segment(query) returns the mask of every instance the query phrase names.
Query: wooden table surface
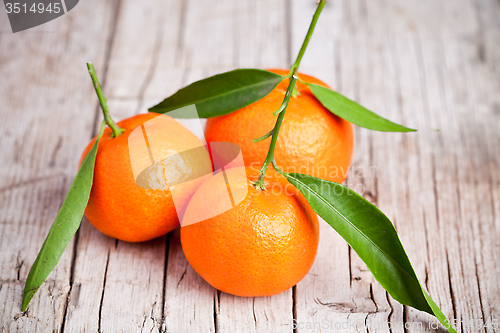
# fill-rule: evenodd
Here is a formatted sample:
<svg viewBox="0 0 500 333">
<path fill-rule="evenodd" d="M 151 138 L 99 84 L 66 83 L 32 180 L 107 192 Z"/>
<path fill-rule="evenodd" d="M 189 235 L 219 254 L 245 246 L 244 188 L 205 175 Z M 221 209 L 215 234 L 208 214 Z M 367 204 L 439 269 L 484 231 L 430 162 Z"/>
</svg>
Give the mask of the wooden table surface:
<svg viewBox="0 0 500 333">
<path fill-rule="evenodd" d="M 201 279 L 184 259 L 177 232 L 146 243 L 134 244 L 117 241 L 100 233 L 85 220 L 58 264 L 24 313 L 19 311 L 25 279 L 75 175 L 81 152 L 95 132 L 102 116 L 84 62 L 94 61 L 114 118 L 118 120 L 141 112 L 188 83 L 220 72 L 242 67 L 287 68 L 294 60 L 316 6 L 313 0 L 240 0 L 183 1 L 83 0 L 70 12 L 50 23 L 12 35 L 4 9 L 0 9 L 0 243 L 0 332 L 340 332 L 436 332 L 436 319 L 401 305 L 390 298 L 345 241 L 323 222 L 318 257 L 309 274 L 296 287 L 274 297 L 242 298 L 218 292 Z M 319 77 L 340 92 L 393 121 L 418 129 L 415 134 L 383 133 L 356 128 L 356 147 L 347 184 L 379 206 L 392 219 L 420 279 L 447 317 L 455 319 L 461 332 L 495 332 L 500 311 L 500 0 L 379 0 L 332 0 L 326 5 L 301 66 L 301 71 Z"/>
</svg>

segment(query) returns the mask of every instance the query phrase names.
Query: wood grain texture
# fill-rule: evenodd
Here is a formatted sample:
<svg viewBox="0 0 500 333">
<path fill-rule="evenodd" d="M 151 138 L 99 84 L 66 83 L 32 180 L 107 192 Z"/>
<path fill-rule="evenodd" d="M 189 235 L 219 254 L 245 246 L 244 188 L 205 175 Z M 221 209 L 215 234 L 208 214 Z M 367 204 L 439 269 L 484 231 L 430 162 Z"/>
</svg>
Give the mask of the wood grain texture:
<svg viewBox="0 0 500 333">
<path fill-rule="evenodd" d="M 296 56 L 316 6 L 314 1 L 293 0 L 146 1 L 118 0 L 79 3 L 68 15 L 24 33 L 10 34 L 5 12 L 0 10 L 0 72 L 5 79 L 0 84 L 1 118 L 0 219 L 0 332 L 338 332 L 435 332 L 433 317 L 398 304 L 382 289 L 353 250 L 323 221 L 319 252 L 313 268 L 297 286 L 280 295 L 264 298 L 240 298 L 219 292 L 209 285 L 192 269 L 182 253 L 178 231 L 144 244 L 123 243 L 102 235 L 85 218 L 79 231 L 45 284 L 40 289 L 26 313 L 19 312 L 24 281 L 75 174 L 79 155 L 95 131 L 100 115 L 84 62 L 93 60 L 114 118 L 118 120 L 140 113 L 183 86 L 207 76 L 240 67 L 287 68 Z M 318 77 L 338 91 L 388 119 L 419 130 L 416 134 L 381 133 L 355 128 L 356 146 L 347 184 L 381 208 L 393 222 L 421 281 L 448 318 L 457 320 L 459 332 L 496 332 L 491 321 L 500 315 L 500 57 L 500 4 L 497 0 L 413 1 L 389 0 L 332 0 L 327 3 L 301 65 L 301 71 Z"/>
<path fill-rule="evenodd" d="M 73 241 L 68 247 L 57 266 L 35 296 L 27 312 L 21 314 L 20 307 L 25 280 L 29 270 L 50 228 L 78 167 L 78 157 L 73 153 L 82 151 L 92 134 L 96 103 L 84 61 L 93 61 L 99 66 L 104 64 L 106 55 L 106 43 L 111 34 L 114 2 L 96 1 L 91 4 L 82 2 L 78 10 L 56 20 L 28 31 L 15 34 L 10 33 L 5 11 L 0 11 L 1 21 L 0 47 L 1 61 L 0 70 L 3 78 L 0 89 L 2 138 L 0 142 L 2 159 L 0 178 L 0 273 L 0 332 L 47 332 L 58 331 L 62 327 L 70 284 L 73 256 Z M 89 25 L 87 19 L 94 15 L 93 25 Z M 90 40 L 93 47 L 87 47 Z"/>
</svg>

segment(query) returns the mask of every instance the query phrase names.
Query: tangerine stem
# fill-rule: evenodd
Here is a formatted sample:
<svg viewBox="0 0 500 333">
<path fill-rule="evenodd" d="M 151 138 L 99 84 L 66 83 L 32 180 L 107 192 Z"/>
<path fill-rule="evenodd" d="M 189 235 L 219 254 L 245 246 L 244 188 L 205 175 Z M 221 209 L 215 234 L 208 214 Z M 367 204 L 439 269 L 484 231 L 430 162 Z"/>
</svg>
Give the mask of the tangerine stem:
<svg viewBox="0 0 500 333">
<path fill-rule="evenodd" d="M 111 128 L 113 133 L 111 136 L 116 137 L 120 135 L 124 132 L 124 129 L 120 128 L 114 121 L 111 117 L 109 113 L 109 109 L 107 105 L 107 101 L 103 94 L 101 86 L 99 82 L 96 74 L 95 69 L 92 63 L 88 62 L 87 65 L 88 71 L 90 75 L 96 92 L 101 106 L 106 124 Z"/>
<path fill-rule="evenodd" d="M 274 159 L 274 152 L 279 132 L 285 113 L 285 111 L 291 96 L 293 87 L 294 87 L 297 80 L 297 76 L 293 75 L 286 92 L 285 98 L 282 105 L 283 109 L 279 114 L 273 130 L 272 131 L 272 137 L 270 147 L 266 158 L 263 165 L 260 170 L 258 179 L 255 184 L 255 188 L 259 190 L 266 190 L 266 185 L 264 181 L 266 171 L 269 165 Z"/>
<path fill-rule="evenodd" d="M 265 135 L 261 137 L 256 139 L 252 139 L 253 142 L 256 143 L 261 141 L 269 137 L 273 134 L 273 130 L 272 130 L 266 134 Z"/>
<path fill-rule="evenodd" d="M 264 181 L 267 169 L 270 163 L 276 164 L 274 157 L 274 152 L 279 132 L 285 113 L 287 107 L 298 79 L 297 74 L 299 66 L 315 27 L 322 10 L 326 3 L 326 0 L 319 0 L 317 9 L 314 14 L 310 25 L 298 55 L 294 63 L 290 69 L 290 73 L 286 76 L 291 77 L 282 105 L 277 112 L 279 114 L 274 127 L 272 131 L 270 132 L 272 136 L 271 143 L 265 160 L 260 170 L 258 179 L 254 185 L 257 190 L 266 190 L 266 184 Z"/>
<path fill-rule="evenodd" d="M 300 50 L 298 55 L 294 64 L 292 65 L 291 70 L 294 74 L 296 74 L 300 63 L 303 56 L 308 45 L 310 39 L 314 30 L 320 14 L 324 7 L 326 3 L 326 0 L 321 0 L 318 2 L 318 6 L 314 14 L 307 33 Z"/>
</svg>

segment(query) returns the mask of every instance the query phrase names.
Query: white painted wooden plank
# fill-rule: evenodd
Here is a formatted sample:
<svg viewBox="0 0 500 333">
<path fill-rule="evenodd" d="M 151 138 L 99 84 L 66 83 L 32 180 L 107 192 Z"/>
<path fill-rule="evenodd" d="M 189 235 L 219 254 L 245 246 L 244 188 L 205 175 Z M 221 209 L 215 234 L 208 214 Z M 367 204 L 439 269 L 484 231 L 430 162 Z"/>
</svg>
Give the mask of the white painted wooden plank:
<svg viewBox="0 0 500 333">
<path fill-rule="evenodd" d="M 105 283 L 100 315 L 101 323 L 100 327 L 102 332 L 159 332 L 162 324 L 163 290 L 166 245 L 165 247 L 165 236 L 145 243 L 133 243 L 119 242 L 116 248 L 111 247 Z"/>
<path fill-rule="evenodd" d="M 179 236 L 179 229 L 169 235 L 170 239 L 167 276 L 165 290 L 165 326 L 166 332 L 177 332 L 181 331 L 192 332 L 216 332 L 216 311 L 218 311 L 217 291 L 201 278 L 188 263 L 182 251 Z"/>
<path fill-rule="evenodd" d="M 391 324 L 392 331 L 402 331 L 402 306 L 395 304 L 391 304 L 385 291 L 375 280 L 364 264 L 331 227 L 323 223 L 320 247 L 312 275 L 297 285 L 296 307 L 297 311 L 297 328 L 299 332 L 317 332 L 338 330 L 349 331 L 367 331 L 388 332 Z M 342 2 L 328 3 L 323 12 L 302 62 L 301 71 L 312 74 L 324 80 L 334 88 L 352 98 L 359 99 L 360 89 L 368 89 L 365 100 L 375 108 L 380 109 L 384 102 L 380 97 L 383 92 L 381 85 L 362 85 L 365 81 L 370 82 L 381 75 L 381 68 L 378 57 L 367 57 L 361 48 L 367 48 L 365 35 L 368 31 L 357 31 L 361 2 Z M 348 181 L 348 185 L 376 203 L 377 195 L 377 169 L 372 160 L 373 148 L 371 143 L 372 132 L 356 128 L 356 146 Z M 293 12 L 293 49 L 297 52 L 304 35 L 315 7 L 313 3 L 295 2 Z M 317 280 L 314 284 L 307 279 Z M 373 60 L 377 63 L 367 63 Z"/>
<path fill-rule="evenodd" d="M 387 70 L 384 66 L 384 39 L 386 35 L 383 15 L 384 7 L 373 3 L 360 1 L 351 3 L 345 7 L 346 40 L 339 47 L 348 46 L 350 39 L 354 39 L 349 54 L 340 50 L 341 77 L 346 80 L 341 83 L 343 93 L 346 88 L 349 94 L 359 102 L 372 110 L 397 121 L 387 107 L 387 87 L 381 84 L 382 78 L 387 77 Z M 367 331 L 388 332 L 393 331 L 402 332 L 404 328 L 403 307 L 392 299 L 378 283 L 358 256 L 351 250 L 351 265 L 353 302 L 360 308 L 356 310 L 358 319 L 364 326 L 360 325 L 359 331 Z M 383 150 L 378 150 L 375 142 L 379 136 L 392 136 L 392 133 L 383 134 L 356 127 L 356 146 L 354 166 L 348 180 L 348 186 L 356 190 L 375 204 L 379 205 L 379 195 L 386 187 L 378 181 L 379 170 L 384 167 L 384 162 L 378 163 L 375 158 L 380 155 Z M 383 149 L 389 150 L 390 146 Z"/>
<path fill-rule="evenodd" d="M 104 280 L 108 267 L 109 257 L 111 249 L 117 245 L 115 240 L 103 234 L 93 227 L 85 217 L 80 228 L 78 242 L 76 247 L 77 251 L 74 264 L 72 285 L 69 297 L 65 319 L 64 331 L 71 332 L 83 331 L 98 332 L 101 324 L 100 317 L 102 310 L 101 306 L 104 284 Z"/>
<path fill-rule="evenodd" d="M 463 74 L 464 68 L 476 68 L 474 39 L 465 40 L 457 36 L 471 35 L 475 29 L 474 20 L 470 15 L 471 7 L 468 3 L 442 3 L 441 7 L 430 2 L 419 5 L 407 3 L 398 9 L 405 14 L 405 25 L 409 21 L 413 22 L 413 29 L 409 29 L 399 37 L 398 57 L 402 112 L 406 119 L 417 119 L 422 130 L 416 141 L 409 136 L 401 143 L 400 156 L 397 160 L 390 162 L 391 170 L 383 176 L 388 183 L 392 179 L 408 179 L 407 199 L 392 197 L 399 201 L 395 214 L 400 215 L 398 211 L 409 209 L 408 213 L 396 218 L 402 238 L 417 269 L 417 273 L 426 280 L 431 293 L 448 317 L 457 319 L 465 323 L 474 320 L 482 321 L 481 303 L 478 285 L 477 269 L 473 243 L 479 239 L 492 237 L 488 235 L 473 235 L 472 229 L 476 213 L 474 200 L 464 200 L 464 196 L 477 197 L 479 185 L 468 186 L 470 182 L 465 175 L 459 176 L 460 172 L 473 169 L 467 166 L 469 159 L 473 158 L 473 152 L 464 150 L 462 145 L 470 138 L 481 138 L 480 131 L 471 117 L 474 105 L 468 104 L 467 81 Z M 419 249 L 415 235 L 426 234 L 427 240 L 428 261 L 425 272 L 418 266 L 424 251 Z M 409 309 L 408 314 L 410 322 L 436 320 Z M 424 230 L 419 226 L 418 201 L 423 211 Z M 412 216 L 412 223 L 407 227 L 401 221 L 407 216 Z M 450 281 L 447 287 L 445 280 L 447 265 L 450 269 Z M 462 330 L 474 332 L 483 330 L 476 327 L 469 328 L 464 326 Z M 412 230 L 405 242 L 403 228 Z M 439 128 L 441 132 L 432 134 L 431 128 Z M 404 31 L 404 27 L 395 26 L 395 31 Z M 436 189 L 437 198 L 432 199 L 432 193 Z M 431 19 L 432 23 L 427 25 L 421 23 Z M 431 210 L 433 205 L 437 210 L 438 216 Z M 481 150 L 476 150 L 476 154 L 482 155 Z M 384 146 L 390 145 L 391 141 L 386 141 Z M 449 260 L 443 265 L 443 257 Z M 454 304 L 449 303 L 452 297 Z"/>
<path fill-rule="evenodd" d="M 430 109 L 425 109 L 425 94 L 421 90 L 423 65 L 418 58 L 419 36 L 415 37 L 413 30 L 417 27 L 429 27 L 429 36 L 436 31 L 431 29 L 439 24 L 439 15 L 429 16 L 411 17 L 418 9 L 423 12 L 418 3 L 395 4 L 383 5 L 351 1 L 345 8 L 346 17 L 352 24 L 345 23 L 351 30 L 348 34 L 351 43 L 342 44 L 340 52 L 345 53 L 355 45 L 360 45 L 362 49 L 348 57 L 341 57 L 349 62 L 354 60 L 356 65 L 350 69 L 344 60 L 340 67 L 347 73 L 341 76 L 343 82 L 352 75 L 356 75 L 356 90 L 352 92 L 351 96 L 379 113 L 384 115 L 383 105 L 377 105 L 377 100 L 385 100 L 390 117 L 396 121 L 417 119 L 424 128 L 424 135 L 431 136 L 429 140 L 421 139 L 417 141 L 410 135 L 386 134 L 372 134 L 372 143 L 376 164 L 390 165 L 381 170 L 383 174 L 378 181 L 375 190 L 392 183 L 392 191 L 379 193 L 379 205 L 399 226 L 400 235 L 410 254 L 418 275 L 425 278 L 427 273 L 427 281 L 431 288 L 431 294 L 437 295 L 436 299 L 448 316 L 453 317 L 450 300 L 451 296 L 446 280 L 447 272 L 442 260 L 446 260 L 446 251 L 440 240 L 436 218 L 432 210 L 434 202 L 430 196 L 430 208 L 427 204 L 429 197 L 421 196 L 422 192 L 433 195 L 432 178 L 421 176 L 421 169 L 427 170 L 425 176 L 432 170 L 431 159 L 423 154 L 434 149 L 432 132 L 424 127 L 429 127 Z M 479 303 L 462 303 L 465 307 L 476 309 L 466 314 L 462 314 L 462 318 L 472 319 L 482 317 L 476 311 L 481 308 Z M 408 321 L 417 323 L 421 320 L 436 320 L 410 309 Z M 389 74 L 393 82 L 388 82 L 388 89 L 378 90 L 375 80 L 382 80 Z M 360 150 L 359 145 L 365 143 L 362 131 L 357 131 L 357 154 Z M 431 274 L 426 266 L 427 251 L 431 251 L 430 264 L 433 270 Z M 462 291 L 474 292 L 476 282 L 471 282 Z M 456 16 L 470 23 L 471 18 L 463 11 Z M 392 153 L 389 146 L 399 143 L 399 154 Z M 388 69 L 383 69 L 383 62 L 389 63 L 389 73 L 385 73 Z M 349 96 L 347 91 L 344 83 L 339 89 Z M 377 40 L 377 36 L 387 36 L 387 40 Z M 442 127 L 448 127 L 458 133 L 456 129 L 445 123 Z M 433 8 L 437 5 L 421 4 L 427 8 Z M 448 140 L 451 149 L 457 151 L 452 144 L 453 140 Z M 429 245 L 426 237 L 436 240 Z M 403 183 L 397 184 L 393 179 L 402 179 Z M 351 174 L 349 185 L 355 185 Z M 470 133 L 469 136 L 479 137 L 478 133 Z M 424 24 L 426 18 L 433 21 L 428 24 Z M 459 251 L 451 251 L 456 258 Z M 411 216 L 412 223 L 404 222 Z M 302 69 L 307 67 L 305 57 Z M 436 43 L 442 41 L 434 36 Z M 471 260 L 468 266 L 474 268 Z M 396 72 L 391 73 L 391 68 L 395 68 Z M 361 152 L 368 153 L 365 149 L 361 148 Z M 459 256 L 467 258 L 467 253 Z M 461 53 L 455 50 L 454 55 Z M 385 155 L 379 152 L 386 150 Z M 485 235 L 477 235 L 484 239 Z M 473 239 L 469 235 L 468 242 Z M 464 157 L 466 152 L 460 152 Z M 469 276 L 468 281 L 474 280 Z M 474 187 L 468 191 L 475 191 Z M 463 238 L 467 232 L 463 231 Z"/>
<path fill-rule="evenodd" d="M 120 19 L 110 59 L 109 75 L 113 75 L 108 84 L 110 99 L 120 100 L 127 99 L 136 101 L 137 105 L 132 114 L 147 112 L 147 108 L 153 105 L 144 102 L 145 98 L 161 100 L 179 88 L 185 71 L 179 62 L 179 46 L 183 37 L 185 7 L 187 2 L 171 1 L 143 1 L 139 2 L 123 1 L 120 14 Z"/>
<path fill-rule="evenodd" d="M 498 274 L 490 274 L 499 271 L 498 255 L 500 250 L 497 239 L 500 232 L 495 222 L 494 195 L 490 189 L 498 189 L 498 180 L 495 182 L 499 167 L 497 146 L 500 141 L 499 125 L 493 126 L 498 117 L 494 112 L 496 105 L 500 105 L 500 97 L 494 92 L 499 90 L 498 70 L 492 62 L 500 52 L 496 43 L 486 37 L 491 27 L 499 24 L 495 18 L 500 12 L 500 5 L 496 2 L 476 2 L 470 10 L 474 11 L 474 25 L 466 31 L 476 36 L 472 43 L 460 43 L 462 62 L 469 65 L 463 67 L 463 82 L 466 99 L 459 119 L 464 152 L 467 159 L 457 158 L 457 176 L 460 180 L 459 185 L 461 204 L 461 212 L 468 224 L 468 228 L 459 227 L 462 231 L 460 245 L 470 249 L 471 255 L 469 263 L 469 277 L 466 283 L 468 295 L 479 298 L 479 307 L 476 311 L 482 319 L 478 322 L 485 326 L 484 332 L 495 332 L 492 321 L 500 312 L 500 280 Z M 483 329 L 476 326 L 477 331 Z M 454 23 L 459 27 L 459 21 Z M 497 168 L 496 173 L 492 168 Z"/>
<path fill-rule="evenodd" d="M 342 329 L 341 325 L 348 322 L 351 310 L 355 307 L 351 296 L 350 287 L 351 282 L 350 275 L 349 248 L 343 239 L 328 225 L 320 219 L 320 242 L 316 260 L 311 270 L 296 287 L 294 302 L 295 311 L 294 328 L 299 332 L 315 332 Z M 301 64 L 300 71 L 317 77 L 323 80 L 336 89 L 338 82 L 333 50 L 337 46 L 335 42 L 336 32 L 333 27 L 338 22 L 339 16 L 338 8 L 333 8 L 330 3 L 324 9 L 308 47 Z M 291 47 L 291 60 L 294 61 L 308 28 L 311 18 L 316 6 L 313 2 L 304 2 L 294 1 L 290 9 Z"/>
<path fill-rule="evenodd" d="M 349 248 L 343 239 L 324 221 L 320 219 L 320 243 L 316 260 L 310 271 L 302 281 L 297 284 L 294 299 L 295 315 L 293 328 L 300 332 L 321 332 L 321 329 L 327 330 L 344 329 L 349 328 L 340 326 L 348 323 L 351 310 L 355 308 L 350 289 Z"/>
<path fill-rule="evenodd" d="M 293 326 L 292 288 L 280 294 L 268 297 L 240 297 L 219 292 L 217 321 L 218 325 L 218 332 L 293 332 Z"/>
<path fill-rule="evenodd" d="M 166 273 L 164 310 L 165 316 L 165 328 L 167 332 L 176 332 L 184 330 L 191 332 L 216 332 L 216 322 L 215 305 L 217 302 L 217 291 L 203 280 L 192 268 L 187 261 L 182 251 L 179 236 L 180 229 L 170 234 L 170 242 Z M 179 88 L 200 79 L 204 77 L 201 70 L 190 70 L 185 72 L 182 84 L 181 82 Z"/>
<path fill-rule="evenodd" d="M 166 237 L 140 244 L 134 244 L 117 241 L 101 234 L 88 223 L 82 227 L 82 236 L 77 247 L 77 258 L 73 275 L 74 286 L 70 300 L 76 298 L 78 302 L 70 302 L 66 322 L 67 331 L 86 330 L 104 332 L 134 331 L 155 332 L 164 331 L 164 311 L 166 243 Z M 165 62 L 165 57 L 169 57 L 176 49 L 168 46 L 175 45 L 177 35 L 175 27 L 180 15 L 180 4 L 176 2 L 140 1 L 121 1 L 117 12 L 118 18 L 107 68 L 96 69 L 104 85 L 104 93 L 107 98 L 112 117 L 117 121 L 139 113 L 147 112 L 144 95 L 158 64 Z M 163 76 L 166 82 L 175 83 L 170 72 Z M 102 119 L 100 112 L 97 118 Z M 171 68 L 176 67 L 169 62 Z"/>
<path fill-rule="evenodd" d="M 159 332 L 164 330 L 164 313 L 166 242 L 165 237 L 144 243 L 134 244 L 117 241 L 101 234 L 88 223 L 82 229 L 82 237 L 77 246 L 77 258 L 73 275 L 74 286 L 70 299 L 77 298 L 79 302 L 70 302 L 66 323 L 67 331 L 82 330 L 105 332 Z M 166 47 L 163 50 L 162 45 L 175 45 L 177 36 L 174 28 L 181 9 L 177 2 L 140 1 L 121 1 L 117 12 L 118 18 L 110 52 L 108 71 L 97 69 L 104 83 L 104 94 L 108 99 L 112 117 L 117 121 L 147 111 L 144 101 L 144 92 L 149 85 L 157 66 L 165 56 L 172 54 L 172 48 Z M 168 73 L 163 78 L 169 82 L 175 84 L 175 79 L 171 79 L 172 74 Z M 100 112 L 97 118 L 102 119 Z"/>
<path fill-rule="evenodd" d="M 396 100 L 394 114 L 398 113 L 403 120 L 419 129 L 415 134 L 394 135 L 396 142 L 387 137 L 374 144 L 379 149 L 392 149 L 392 153 L 385 156 L 376 155 L 378 163 L 384 165 L 380 170 L 379 187 L 390 183 L 390 190 L 379 193 L 379 205 L 394 220 L 406 249 L 419 277 L 448 318 L 454 318 L 451 302 L 452 298 L 446 278 L 447 274 L 447 257 L 436 211 L 434 187 L 432 151 L 439 149 L 432 142 L 436 137 L 431 130 L 435 113 L 440 112 L 429 105 L 438 102 L 423 89 L 428 84 L 422 58 L 422 48 L 420 36 L 415 34 L 415 26 L 424 28 L 425 17 L 417 15 L 425 5 L 412 4 L 415 8 L 396 7 L 390 15 L 398 18 L 391 29 L 394 33 L 388 36 L 387 46 L 391 57 L 386 60 L 391 74 L 391 80 L 396 84 L 392 86 Z M 436 319 L 423 313 L 407 308 L 405 319 L 411 332 L 430 331 L 428 323 L 436 323 Z M 435 43 L 437 36 L 432 34 L 424 43 Z M 435 29 L 436 20 L 429 25 Z"/>
<path fill-rule="evenodd" d="M 93 289 L 86 304 L 80 304 L 80 311 L 87 312 L 87 308 L 95 303 L 96 298 L 100 300 L 100 311 L 91 313 L 100 331 L 165 331 L 177 331 L 182 327 L 188 327 L 180 313 L 172 313 L 172 309 L 201 318 L 206 315 L 212 318 L 207 324 L 213 323 L 213 299 L 205 297 L 196 302 L 182 295 L 182 299 L 187 301 L 179 308 L 174 296 L 171 300 L 170 280 L 164 281 L 166 271 L 164 267 L 166 249 L 164 241 L 159 241 L 153 246 L 144 248 L 143 244 L 129 244 L 118 242 L 118 249 L 123 246 L 126 255 L 119 255 L 112 245 L 108 250 L 109 256 L 106 261 L 101 257 L 101 264 L 106 263 L 104 274 L 98 274 L 89 282 Z M 147 107 L 153 105 L 151 97 L 146 97 L 145 91 L 149 89 L 163 92 L 149 95 L 157 98 L 166 96 L 164 88 L 170 93 L 182 83 L 176 80 L 184 79 L 184 75 L 177 75 L 179 71 L 174 61 L 175 50 L 172 45 L 177 46 L 180 31 L 171 28 L 180 23 L 184 8 L 173 3 L 164 3 L 159 6 L 157 2 L 140 3 L 131 2 L 122 2 L 119 20 L 111 54 L 109 70 L 106 80 L 109 84 L 109 105 L 113 116 L 118 120 L 145 111 Z M 93 253 L 80 251 L 88 244 L 80 243 L 78 255 L 84 256 L 83 263 L 89 260 Z M 143 10 L 151 14 L 143 17 L 132 25 L 130 18 Z M 132 264 L 140 259 L 144 260 L 150 263 L 139 270 Z M 197 322 L 193 324 L 202 329 L 208 327 Z M 154 77 L 160 77 L 163 81 L 155 81 Z M 90 244 L 100 239 L 89 239 Z M 157 25 L 149 25 L 150 21 L 155 21 Z M 81 278 L 85 278 L 84 270 Z M 173 263 L 179 264 L 180 259 Z"/>
<path fill-rule="evenodd" d="M 483 162 L 489 159 L 488 152 L 483 142 L 487 137 L 483 136 L 486 128 L 493 126 L 493 122 L 478 123 L 478 119 L 485 119 L 473 98 L 477 82 L 488 80 L 492 84 L 498 86 L 498 80 L 487 73 L 481 52 L 482 42 L 481 38 L 474 38 L 470 40 L 455 38 L 444 44 L 445 74 L 446 102 L 452 102 L 453 106 L 448 106 L 450 114 L 456 115 L 454 122 L 457 128 L 458 140 L 447 142 L 447 146 L 456 146 L 458 151 L 454 161 L 450 161 L 451 167 L 448 173 L 457 180 L 455 186 L 459 210 L 460 220 L 452 220 L 457 231 L 457 238 L 452 240 L 460 247 L 460 260 L 453 260 L 450 256 L 452 285 L 457 303 L 456 309 L 458 319 L 463 322 L 463 331 L 483 331 L 476 323 L 487 322 L 491 317 L 490 311 L 484 311 L 485 305 L 498 303 L 500 291 L 498 284 L 495 288 L 490 288 L 490 293 L 481 293 L 481 281 L 489 280 L 489 274 L 481 269 L 481 259 L 495 248 L 482 248 L 481 243 L 486 242 L 493 237 L 491 232 L 485 231 L 494 229 L 493 220 L 480 215 L 480 205 L 491 207 L 491 200 L 481 192 L 481 188 L 490 186 L 491 179 L 483 177 L 483 172 L 488 169 Z M 444 35 L 457 34 L 476 37 L 479 27 L 474 15 L 474 7 L 464 1 L 455 5 L 465 12 L 464 17 L 454 17 L 447 26 L 450 31 L 444 31 Z M 491 104 L 498 103 L 499 98 L 495 93 L 484 98 Z M 498 142 L 498 132 L 487 139 Z M 476 324 L 473 327 L 467 327 L 473 320 Z M 460 20 L 470 17 L 465 24 Z M 477 226 L 484 227 L 483 234 Z M 492 331 L 491 325 L 484 331 Z M 497 5 L 495 9 L 498 14 L 500 9 Z M 488 25 L 493 25 L 493 20 Z M 449 122 L 449 117 L 444 121 Z"/>
<path fill-rule="evenodd" d="M 232 40 L 233 48 L 233 65 L 242 68 L 259 68 L 263 69 L 272 68 L 283 68 L 287 69 L 291 64 L 289 45 L 289 40 L 290 36 L 288 10 L 289 5 L 287 1 L 279 0 L 276 1 L 250 0 L 236 2 L 235 12 L 237 13 L 233 20 L 233 24 L 234 28 L 232 32 L 233 36 Z"/>
<path fill-rule="evenodd" d="M 26 313 L 20 311 L 22 293 L 27 274 L 51 226 L 78 167 L 79 153 L 86 146 L 91 134 L 96 104 L 88 102 L 94 93 L 88 77 L 85 61 L 92 60 L 98 65 L 104 62 L 107 39 L 112 19 L 113 3 L 99 1 L 91 3 L 81 3 L 77 10 L 48 23 L 25 32 L 13 34 L 9 32 L 8 21 L 4 10 L 0 11 L 1 32 L 0 37 L 1 60 L 0 70 L 4 79 L 0 91 L 2 127 L 3 136 L 0 143 L 2 154 L 2 165 L 0 175 L 1 190 L 0 257 L 0 319 L 2 331 L 39 332 L 60 331 L 66 305 L 73 249 L 73 243 L 69 244 L 58 265 L 37 293 Z M 93 25 L 88 25 L 88 16 L 93 18 Z"/>
</svg>

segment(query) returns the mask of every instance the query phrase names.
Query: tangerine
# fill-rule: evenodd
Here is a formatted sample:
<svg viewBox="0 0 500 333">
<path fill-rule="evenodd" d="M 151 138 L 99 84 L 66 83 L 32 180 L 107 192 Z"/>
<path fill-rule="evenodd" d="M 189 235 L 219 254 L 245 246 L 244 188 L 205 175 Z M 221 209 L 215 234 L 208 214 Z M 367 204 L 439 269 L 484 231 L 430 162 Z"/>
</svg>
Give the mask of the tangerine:
<svg viewBox="0 0 500 333">
<path fill-rule="evenodd" d="M 327 180 L 341 183 L 345 180 L 351 162 L 354 140 L 352 124 L 345 120 L 334 115 L 319 102 L 306 84 L 297 81 L 296 86 L 299 95 L 291 98 L 280 130 L 274 154 L 278 166 L 286 172 L 295 172 L 302 173 Z M 246 166 L 260 167 L 265 159 L 269 148 L 271 138 L 255 143 L 251 140 L 270 132 L 273 128 L 277 119 L 272 113 L 279 109 L 289 83 L 287 78 L 265 97 L 254 103 L 230 114 L 208 119 L 206 124 L 205 135 L 207 142 L 232 142 L 238 144 L 242 151 Z M 325 83 L 311 76 L 303 74 L 297 76 L 303 81 L 328 87 Z M 288 74 L 287 70 L 269 70 L 282 76 Z"/>
<path fill-rule="evenodd" d="M 197 150 L 197 157 L 177 153 L 205 146 L 192 132 L 171 117 L 152 113 L 135 115 L 116 124 L 124 130 L 123 134 L 113 138 L 111 128 L 106 128 L 99 144 L 96 157 L 92 189 L 84 215 L 98 230 L 111 237 L 130 242 L 146 241 L 164 235 L 179 226 L 177 211 L 187 204 L 190 197 L 203 180 L 200 174 L 211 173 L 212 167 L 208 152 L 204 153 Z M 176 156 L 174 168 L 164 165 L 163 159 L 168 156 Z M 160 186 L 166 184 L 178 184 L 177 195 L 175 205 L 172 196 L 173 187 Z M 80 163 L 95 142 L 95 137 L 84 150 Z M 130 139 L 134 132 L 140 134 L 136 139 Z M 146 144 L 142 131 L 148 136 Z"/>
<path fill-rule="evenodd" d="M 273 169 L 269 168 L 266 174 L 267 191 L 256 190 L 250 181 L 257 181 L 259 171 L 248 168 L 232 168 L 216 174 L 204 182 L 193 195 L 186 209 L 180 233 L 182 248 L 187 259 L 197 273 L 215 288 L 227 293 L 239 296 L 268 296 L 281 293 L 295 285 L 307 274 L 315 260 L 319 239 L 319 228 L 317 216 L 299 191 Z M 223 207 L 228 195 L 228 189 L 236 204 L 229 210 Z M 199 214 L 213 217 L 200 221 Z"/>
</svg>

